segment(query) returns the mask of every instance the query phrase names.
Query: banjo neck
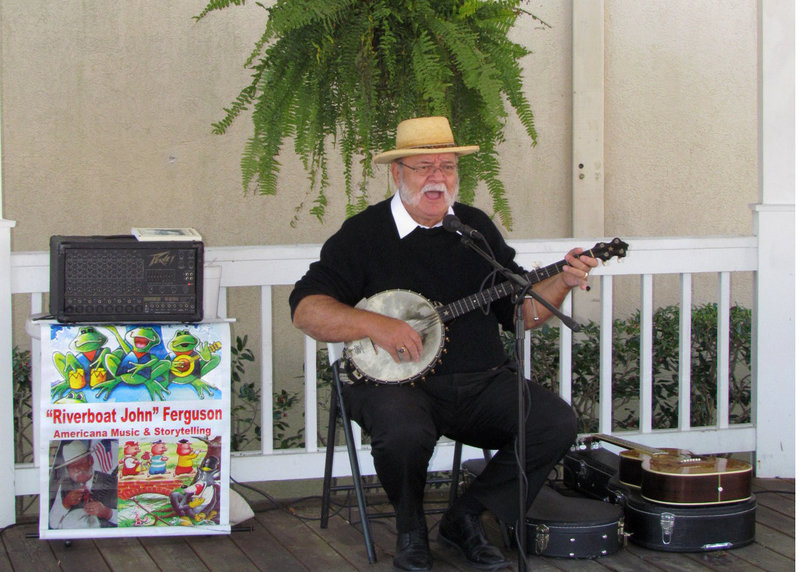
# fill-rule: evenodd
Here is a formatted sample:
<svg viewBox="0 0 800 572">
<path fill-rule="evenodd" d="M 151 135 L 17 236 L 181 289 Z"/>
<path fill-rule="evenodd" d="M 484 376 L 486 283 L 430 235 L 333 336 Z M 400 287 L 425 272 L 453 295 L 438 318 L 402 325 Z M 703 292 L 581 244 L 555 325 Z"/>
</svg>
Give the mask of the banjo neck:
<svg viewBox="0 0 800 572">
<path fill-rule="evenodd" d="M 445 305 L 437 306 L 436 309 L 442 322 L 446 323 L 467 313 L 485 306 L 493 302 L 511 295 L 515 290 L 515 285 L 509 280 L 493 287 L 488 288 Z M 534 284 L 561 273 L 567 264 L 566 259 L 531 271 L 524 275 L 530 282 Z M 581 252 L 580 256 L 586 255 L 596 257 L 592 249 Z"/>
</svg>

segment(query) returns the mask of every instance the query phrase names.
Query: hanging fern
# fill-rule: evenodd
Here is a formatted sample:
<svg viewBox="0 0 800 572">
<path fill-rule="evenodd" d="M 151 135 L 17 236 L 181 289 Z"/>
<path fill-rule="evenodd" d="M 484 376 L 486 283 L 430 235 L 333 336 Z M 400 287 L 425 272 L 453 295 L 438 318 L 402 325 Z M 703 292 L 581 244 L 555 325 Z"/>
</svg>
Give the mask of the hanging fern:
<svg viewBox="0 0 800 572">
<path fill-rule="evenodd" d="M 241 164 L 244 191 L 268 195 L 277 193 L 280 152 L 285 141 L 291 139 L 309 177 L 309 185 L 295 216 L 295 222 L 310 198 L 309 212 L 321 220 L 328 202 L 328 145 L 336 146 L 343 162 L 348 216 L 364 208 L 368 204 L 367 183 L 374 175 L 372 155 L 394 147 L 394 131 L 400 120 L 418 116 L 439 115 L 449 116 L 458 144 L 479 144 L 481 153 L 460 160 L 461 200 L 471 204 L 479 181 L 485 181 L 495 210 L 504 226 L 511 228 L 511 212 L 499 174 L 498 145 L 502 142 L 509 104 L 515 111 L 533 145 L 537 142 L 533 113 L 523 91 L 519 60 L 529 51 L 508 39 L 507 34 L 521 14 L 534 17 L 520 7 L 522 0 L 279 0 L 267 8 L 267 27 L 244 65 L 252 71 L 252 80 L 225 111 L 224 117 L 212 126 L 215 133 L 223 134 L 241 113 L 252 108 L 253 134 L 244 149 Z M 244 4 L 245 0 L 210 0 L 198 19 L 213 11 Z"/>
</svg>

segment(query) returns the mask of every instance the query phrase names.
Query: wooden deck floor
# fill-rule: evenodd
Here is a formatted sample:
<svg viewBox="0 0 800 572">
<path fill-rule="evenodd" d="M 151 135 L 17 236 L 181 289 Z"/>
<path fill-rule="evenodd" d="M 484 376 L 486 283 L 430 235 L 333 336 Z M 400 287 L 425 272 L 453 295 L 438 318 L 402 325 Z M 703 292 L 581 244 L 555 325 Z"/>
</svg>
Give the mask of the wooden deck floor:
<svg viewBox="0 0 800 572">
<path fill-rule="evenodd" d="M 246 531 L 214 536 L 126 538 L 96 540 L 84 539 L 73 541 L 69 546 L 63 541 L 41 541 L 36 538 L 37 524 L 33 518 L 8 528 L 1 535 L 0 570 L 43 572 L 53 570 L 92 572 L 104 570 L 142 572 L 154 570 L 224 571 L 228 570 L 315 571 L 391 570 L 395 539 L 392 519 L 377 519 L 373 521 L 378 563 L 368 564 L 360 526 L 348 524 L 345 511 L 332 517 L 328 529 L 319 528 L 319 498 L 284 502 L 256 501 L 248 491 L 243 491 L 257 515 L 242 524 Z M 738 571 L 765 570 L 775 572 L 795 570 L 795 517 L 794 480 L 774 480 L 756 479 L 754 487 L 758 497 L 756 542 L 734 550 L 700 553 L 675 553 L 647 550 L 630 543 L 616 554 L 592 560 L 567 560 L 530 556 L 527 563 L 530 570 L 604 571 L 674 570 L 689 571 L 712 570 Z M 432 541 L 435 571 L 470 570 L 456 553 Z M 487 534 L 500 546 L 499 529 L 488 527 Z M 436 538 L 437 514 L 429 517 L 432 540 Z M 507 550 L 507 555 L 517 570 L 515 551 Z"/>
</svg>

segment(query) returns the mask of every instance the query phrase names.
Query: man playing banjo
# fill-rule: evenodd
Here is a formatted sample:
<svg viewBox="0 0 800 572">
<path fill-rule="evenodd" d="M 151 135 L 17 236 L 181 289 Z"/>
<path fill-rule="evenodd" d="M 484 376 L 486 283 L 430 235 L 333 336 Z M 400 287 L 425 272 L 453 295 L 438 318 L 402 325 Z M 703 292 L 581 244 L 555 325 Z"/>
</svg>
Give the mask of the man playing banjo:
<svg viewBox="0 0 800 572">
<path fill-rule="evenodd" d="M 357 303 L 381 293 L 397 291 L 400 306 L 404 292 L 416 293 L 420 299 L 445 304 L 483 291 L 493 278 L 493 266 L 460 241 L 465 232 L 487 246 L 499 263 L 522 275 L 525 271 L 514 262 L 515 253 L 488 216 L 477 208 L 455 202 L 458 191 L 457 158 L 478 151 L 478 146 L 456 146 L 447 118 L 425 117 L 401 121 L 396 133 L 396 149 L 376 155 L 375 163 L 389 164 L 397 193 L 347 220 L 323 246 L 320 258 L 296 284 L 290 298 L 294 326 L 319 341 L 349 343 L 362 339 L 358 351 L 385 358 L 389 371 L 393 364 L 417 364 L 430 353 L 425 343 L 440 343 L 440 337 L 418 326 L 419 318 L 381 309 L 392 305 L 384 300 L 377 307 Z M 438 438 L 443 435 L 478 448 L 498 450 L 490 462 L 439 522 L 439 540 L 460 550 L 472 566 L 492 570 L 509 565 L 502 553 L 487 541 L 479 515 L 487 509 L 509 524 L 518 519 L 518 471 L 513 447 L 517 429 L 517 375 L 504 350 L 498 327 L 513 331 L 515 314 L 512 297 L 505 297 L 465 313 L 448 324 L 446 348 L 430 371 L 426 363 L 411 384 L 397 379 L 382 383 L 380 370 L 344 387 L 344 397 L 349 414 L 371 437 L 372 454 L 378 476 L 396 510 L 397 548 L 393 565 L 402 570 L 431 570 L 432 564 L 422 500 L 428 464 Z M 576 438 L 576 419 L 570 406 L 549 390 L 528 381 L 530 404 L 525 430 L 528 506 L 549 474 Z M 599 263 L 576 248 L 567 253 L 562 272 L 535 284 L 533 290 L 556 307 L 573 287 L 586 288 L 589 271 Z M 541 325 L 552 314 L 531 299 L 523 302 L 525 328 Z M 457 216 L 459 234 L 441 224 L 447 214 Z"/>
</svg>

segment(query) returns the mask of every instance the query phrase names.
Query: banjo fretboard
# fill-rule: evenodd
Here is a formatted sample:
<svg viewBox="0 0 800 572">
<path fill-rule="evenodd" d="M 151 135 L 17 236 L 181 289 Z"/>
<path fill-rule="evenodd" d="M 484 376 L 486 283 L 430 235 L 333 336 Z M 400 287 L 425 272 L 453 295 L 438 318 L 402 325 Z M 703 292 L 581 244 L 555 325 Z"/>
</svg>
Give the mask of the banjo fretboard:
<svg viewBox="0 0 800 572">
<path fill-rule="evenodd" d="M 515 286 L 510 280 L 442 306 L 437 306 L 437 311 L 441 320 L 446 323 L 467 313 L 489 305 L 491 303 L 511 295 L 515 290 Z M 597 243 L 594 248 L 582 252 L 579 256 L 587 255 L 606 261 L 613 256 L 624 256 L 627 244 L 616 238 L 609 243 Z M 562 260 L 544 267 L 535 269 L 524 275 L 533 285 L 560 273 L 568 263 L 564 258 Z"/>
</svg>

